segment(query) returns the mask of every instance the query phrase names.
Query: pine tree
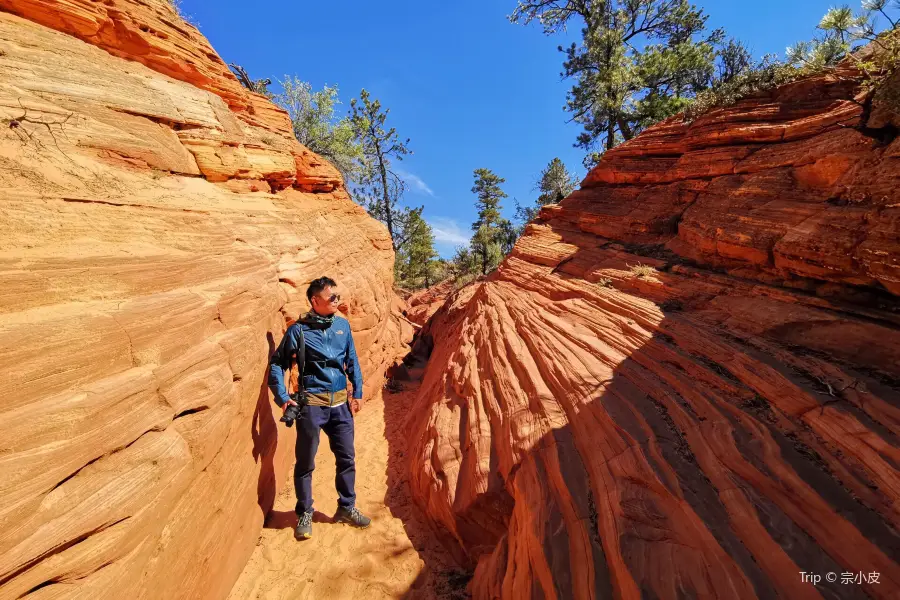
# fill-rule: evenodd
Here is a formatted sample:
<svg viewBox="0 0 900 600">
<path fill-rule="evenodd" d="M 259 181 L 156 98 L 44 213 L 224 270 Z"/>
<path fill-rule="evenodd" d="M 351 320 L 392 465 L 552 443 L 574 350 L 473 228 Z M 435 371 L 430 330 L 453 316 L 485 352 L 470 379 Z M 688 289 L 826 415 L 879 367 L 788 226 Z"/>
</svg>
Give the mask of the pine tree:
<svg viewBox="0 0 900 600">
<path fill-rule="evenodd" d="M 427 263 L 424 278 L 425 276 L 424 287 L 430 287 L 445 280 L 448 276 L 451 268 L 449 262 L 441 258 L 434 258 Z"/>
<path fill-rule="evenodd" d="M 741 42 L 732 38 L 716 52 L 717 58 L 717 72 L 714 79 L 708 87 L 713 88 L 723 85 L 727 85 L 743 74 L 747 73 L 754 67 L 752 55 L 748 48 Z"/>
<path fill-rule="evenodd" d="M 454 277 L 459 280 L 476 273 L 480 271 L 478 259 L 470 249 L 465 247 L 457 247 L 455 255 L 451 262 L 451 269 Z"/>
<path fill-rule="evenodd" d="M 395 253 L 409 240 L 409 223 L 415 218 L 413 209 L 397 206 L 405 190 L 405 185 L 402 179 L 391 170 L 393 160 L 399 160 L 412 152 L 406 147 L 410 140 L 401 141 L 394 128 L 385 129 L 385 121 L 391 109 L 382 109 L 380 101 L 371 99 L 367 90 L 363 89 L 360 94 L 360 99 L 351 100 L 351 122 L 362 148 L 363 168 L 356 191 L 373 217 L 386 224 Z"/>
<path fill-rule="evenodd" d="M 502 219 L 499 226 L 498 241 L 502 257 L 508 255 L 512 250 L 517 240 L 523 231 L 507 219 Z"/>
<path fill-rule="evenodd" d="M 479 258 L 482 274 L 486 274 L 495 268 L 510 249 L 515 240 L 515 236 L 510 237 L 512 227 L 508 220 L 502 217 L 500 201 L 508 195 L 499 186 L 506 181 L 488 169 L 480 168 L 474 171 L 475 182 L 471 190 L 477 196 L 476 205 L 478 212 L 478 219 L 472 226 L 474 233 L 471 243 L 472 251 Z"/>
<path fill-rule="evenodd" d="M 880 35 L 875 29 L 876 16 L 886 20 L 890 30 L 897 30 L 900 23 L 900 15 L 889 14 L 900 9 L 900 0 L 863 0 L 861 13 L 856 13 L 847 5 L 830 8 L 818 24 L 819 35 L 809 41 L 801 42 L 787 49 L 786 62 L 807 72 L 813 72 L 834 66 L 851 52 L 854 45 L 874 41 L 881 53 L 880 62 L 886 64 L 872 65 L 862 65 L 867 72 L 874 66 L 877 70 L 894 69 L 900 53 L 896 36 L 879 39 Z"/>
<path fill-rule="evenodd" d="M 631 138 L 649 125 L 683 110 L 697 92 L 705 88 L 714 76 L 716 48 L 724 42 L 724 32 L 719 29 L 706 33 L 707 15 L 686 0 L 521 0 L 510 18 L 513 22 L 525 24 L 537 20 L 548 35 L 564 30 L 572 19 L 582 22 L 582 44 L 559 50 L 566 52 L 562 76 L 576 79 L 569 93 L 565 107 L 584 128 L 575 145 L 589 151 L 610 149 L 620 142 Z M 593 152 L 584 162 L 588 166 L 597 161 L 599 154 Z"/>
<path fill-rule="evenodd" d="M 438 257 L 434 247 L 434 237 L 431 227 L 421 216 L 422 209 L 415 209 L 411 213 L 406 232 L 408 236 L 407 242 L 397 252 L 395 264 L 396 268 L 396 280 L 405 288 L 417 288 L 430 285 L 435 273 L 433 264 Z"/>
<path fill-rule="evenodd" d="M 538 182 L 537 189 L 540 193 L 533 206 L 522 206 L 517 203 L 516 215 L 518 220 L 524 224 L 533 220 L 544 205 L 558 203 L 574 191 L 577 184 L 576 179 L 569 172 L 562 161 L 558 158 L 553 158 L 541 172 Z"/>
</svg>

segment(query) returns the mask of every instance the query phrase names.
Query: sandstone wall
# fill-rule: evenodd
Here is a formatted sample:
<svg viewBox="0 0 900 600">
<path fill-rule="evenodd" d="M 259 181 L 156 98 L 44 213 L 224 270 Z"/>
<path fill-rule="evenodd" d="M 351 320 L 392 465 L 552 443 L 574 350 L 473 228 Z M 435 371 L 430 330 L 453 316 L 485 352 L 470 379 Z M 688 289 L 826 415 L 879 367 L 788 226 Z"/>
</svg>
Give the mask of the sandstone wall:
<svg viewBox="0 0 900 600">
<path fill-rule="evenodd" d="M 900 238 L 900 144 L 897 109 L 872 102 L 849 67 L 834 74 L 801 81 L 708 114 L 689 125 L 674 117 L 608 153 L 577 191 L 559 205 L 545 207 L 495 274 L 456 293 L 422 332 L 423 346 L 434 346 L 419 397 L 408 423 L 413 494 L 434 521 L 454 535 L 477 566 L 472 586 L 476 598 L 893 598 L 900 587 Z M 880 574 L 876 584 L 802 583 L 799 572 Z"/>
<path fill-rule="evenodd" d="M 292 461 L 293 431 L 278 425 L 265 383 L 267 359 L 289 321 L 306 309 L 305 286 L 313 278 L 327 273 L 342 284 L 364 369 L 367 397 L 380 393 L 384 371 L 401 349 L 401 329 L 391 288 L 393 254 L 387 231 L 347 197 L 336 169 L 295 142 L 287 116 L 262 97 L 243 90 L 202 36 L 161 0 L 58 1 L 1 0 L 0 11 L 0 437 L 0 598 L 225 598 L 255 544 L 265 514 Z"/>
</svg>

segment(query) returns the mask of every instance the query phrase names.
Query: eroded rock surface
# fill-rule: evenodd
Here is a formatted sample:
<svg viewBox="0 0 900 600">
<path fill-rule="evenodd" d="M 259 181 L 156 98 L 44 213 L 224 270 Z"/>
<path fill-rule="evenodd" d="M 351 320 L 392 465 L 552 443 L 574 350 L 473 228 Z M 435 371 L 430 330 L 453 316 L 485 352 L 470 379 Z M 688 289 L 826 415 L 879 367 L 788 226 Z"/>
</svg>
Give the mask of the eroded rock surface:
<svg viewBox="0 0 900 600">
<path fill-rule="evenodd" d="M 420 334 L 434 347 L 418 400 L 408 422 L 412 492 L 434 521 L 453 534 L 478 566 L 472 588 L 476 598 L 894 598 L 900 586 L 900 297 L 900 140 L 890 125 L 869 123 L 870 102 L 851 70 L 806 80 L 710 113 L 689 125 L 675 117 L 608 153 L 576 192 L 557 206 L 546 206 L 496 273 L 458 292 Z M 803 583 L 799 572 L 879 574 L 877 584 Z"/>
<path fill-rule="evenodd" d="M 453 281 L 449 279 L 430 287 L 416 291 L 409 296 L 406 301 L 407 306 L 406 313 L 406 317 L 414 323 L 421 326 L 425 324 L 438 310 L 444 303 L 449 295 L 454 291 L 455 285 Z"/>
<path fill-rule="evenodd" d="M 402 337 L 391 288 L 393 255 L 387 231 L 347 197 L 336 169 L 294 141 L 285 112 L 243 90 L 199 32 L 182 22 L 165 1 L 47 2 L 0 0 L 0 21 L 0 374 L 0 598 L 224 598 L 250 555 L 263 522 L 292 460 L 293 432 L 277 425 L 265 380 L 268 357 L 289 321 L 307 309 L 305 290 L 308 281 L 326 273 L 342 284 L 366 379 L 366 397 L 380 394 L 384 370 L 397 359 Z"/>
</svg>

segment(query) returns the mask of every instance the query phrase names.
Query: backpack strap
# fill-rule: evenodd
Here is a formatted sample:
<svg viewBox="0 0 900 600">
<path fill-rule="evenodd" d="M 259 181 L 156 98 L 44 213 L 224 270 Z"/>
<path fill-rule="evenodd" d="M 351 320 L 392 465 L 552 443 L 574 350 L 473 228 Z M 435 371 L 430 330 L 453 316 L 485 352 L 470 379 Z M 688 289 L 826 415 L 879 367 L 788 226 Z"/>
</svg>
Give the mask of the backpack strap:
<svg viewBox="0 0 900 600">
<path fill-rule="evenodd" d="M 295 401 L 299 404 L 305 404 L 305 394 L 303 388 L 303 382 L 305 367 L 305 338 L 303 332 L 302 325 L 297 323 L 300 336 L 299 344 L 296 353 L 295 353 L 298 366 L 298 381 Z"/>
</svg>

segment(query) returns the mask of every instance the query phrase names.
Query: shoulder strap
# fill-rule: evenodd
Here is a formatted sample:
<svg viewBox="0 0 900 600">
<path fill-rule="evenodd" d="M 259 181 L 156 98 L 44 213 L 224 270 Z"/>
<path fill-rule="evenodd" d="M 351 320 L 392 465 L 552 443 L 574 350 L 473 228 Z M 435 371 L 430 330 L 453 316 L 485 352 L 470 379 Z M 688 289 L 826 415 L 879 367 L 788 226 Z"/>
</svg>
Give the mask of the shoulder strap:
<svg viewBox="0 0 900 600">
<path fill-rule="evenodd" d="M 302 390 L 305 365 L 305 338 L 303 332 L 302 325 L 298 323 L 298 327 L 300 338 L 298 347 L 296 353 L 296 357 L 298 365 L 298 392 Z"/>
</svg>

